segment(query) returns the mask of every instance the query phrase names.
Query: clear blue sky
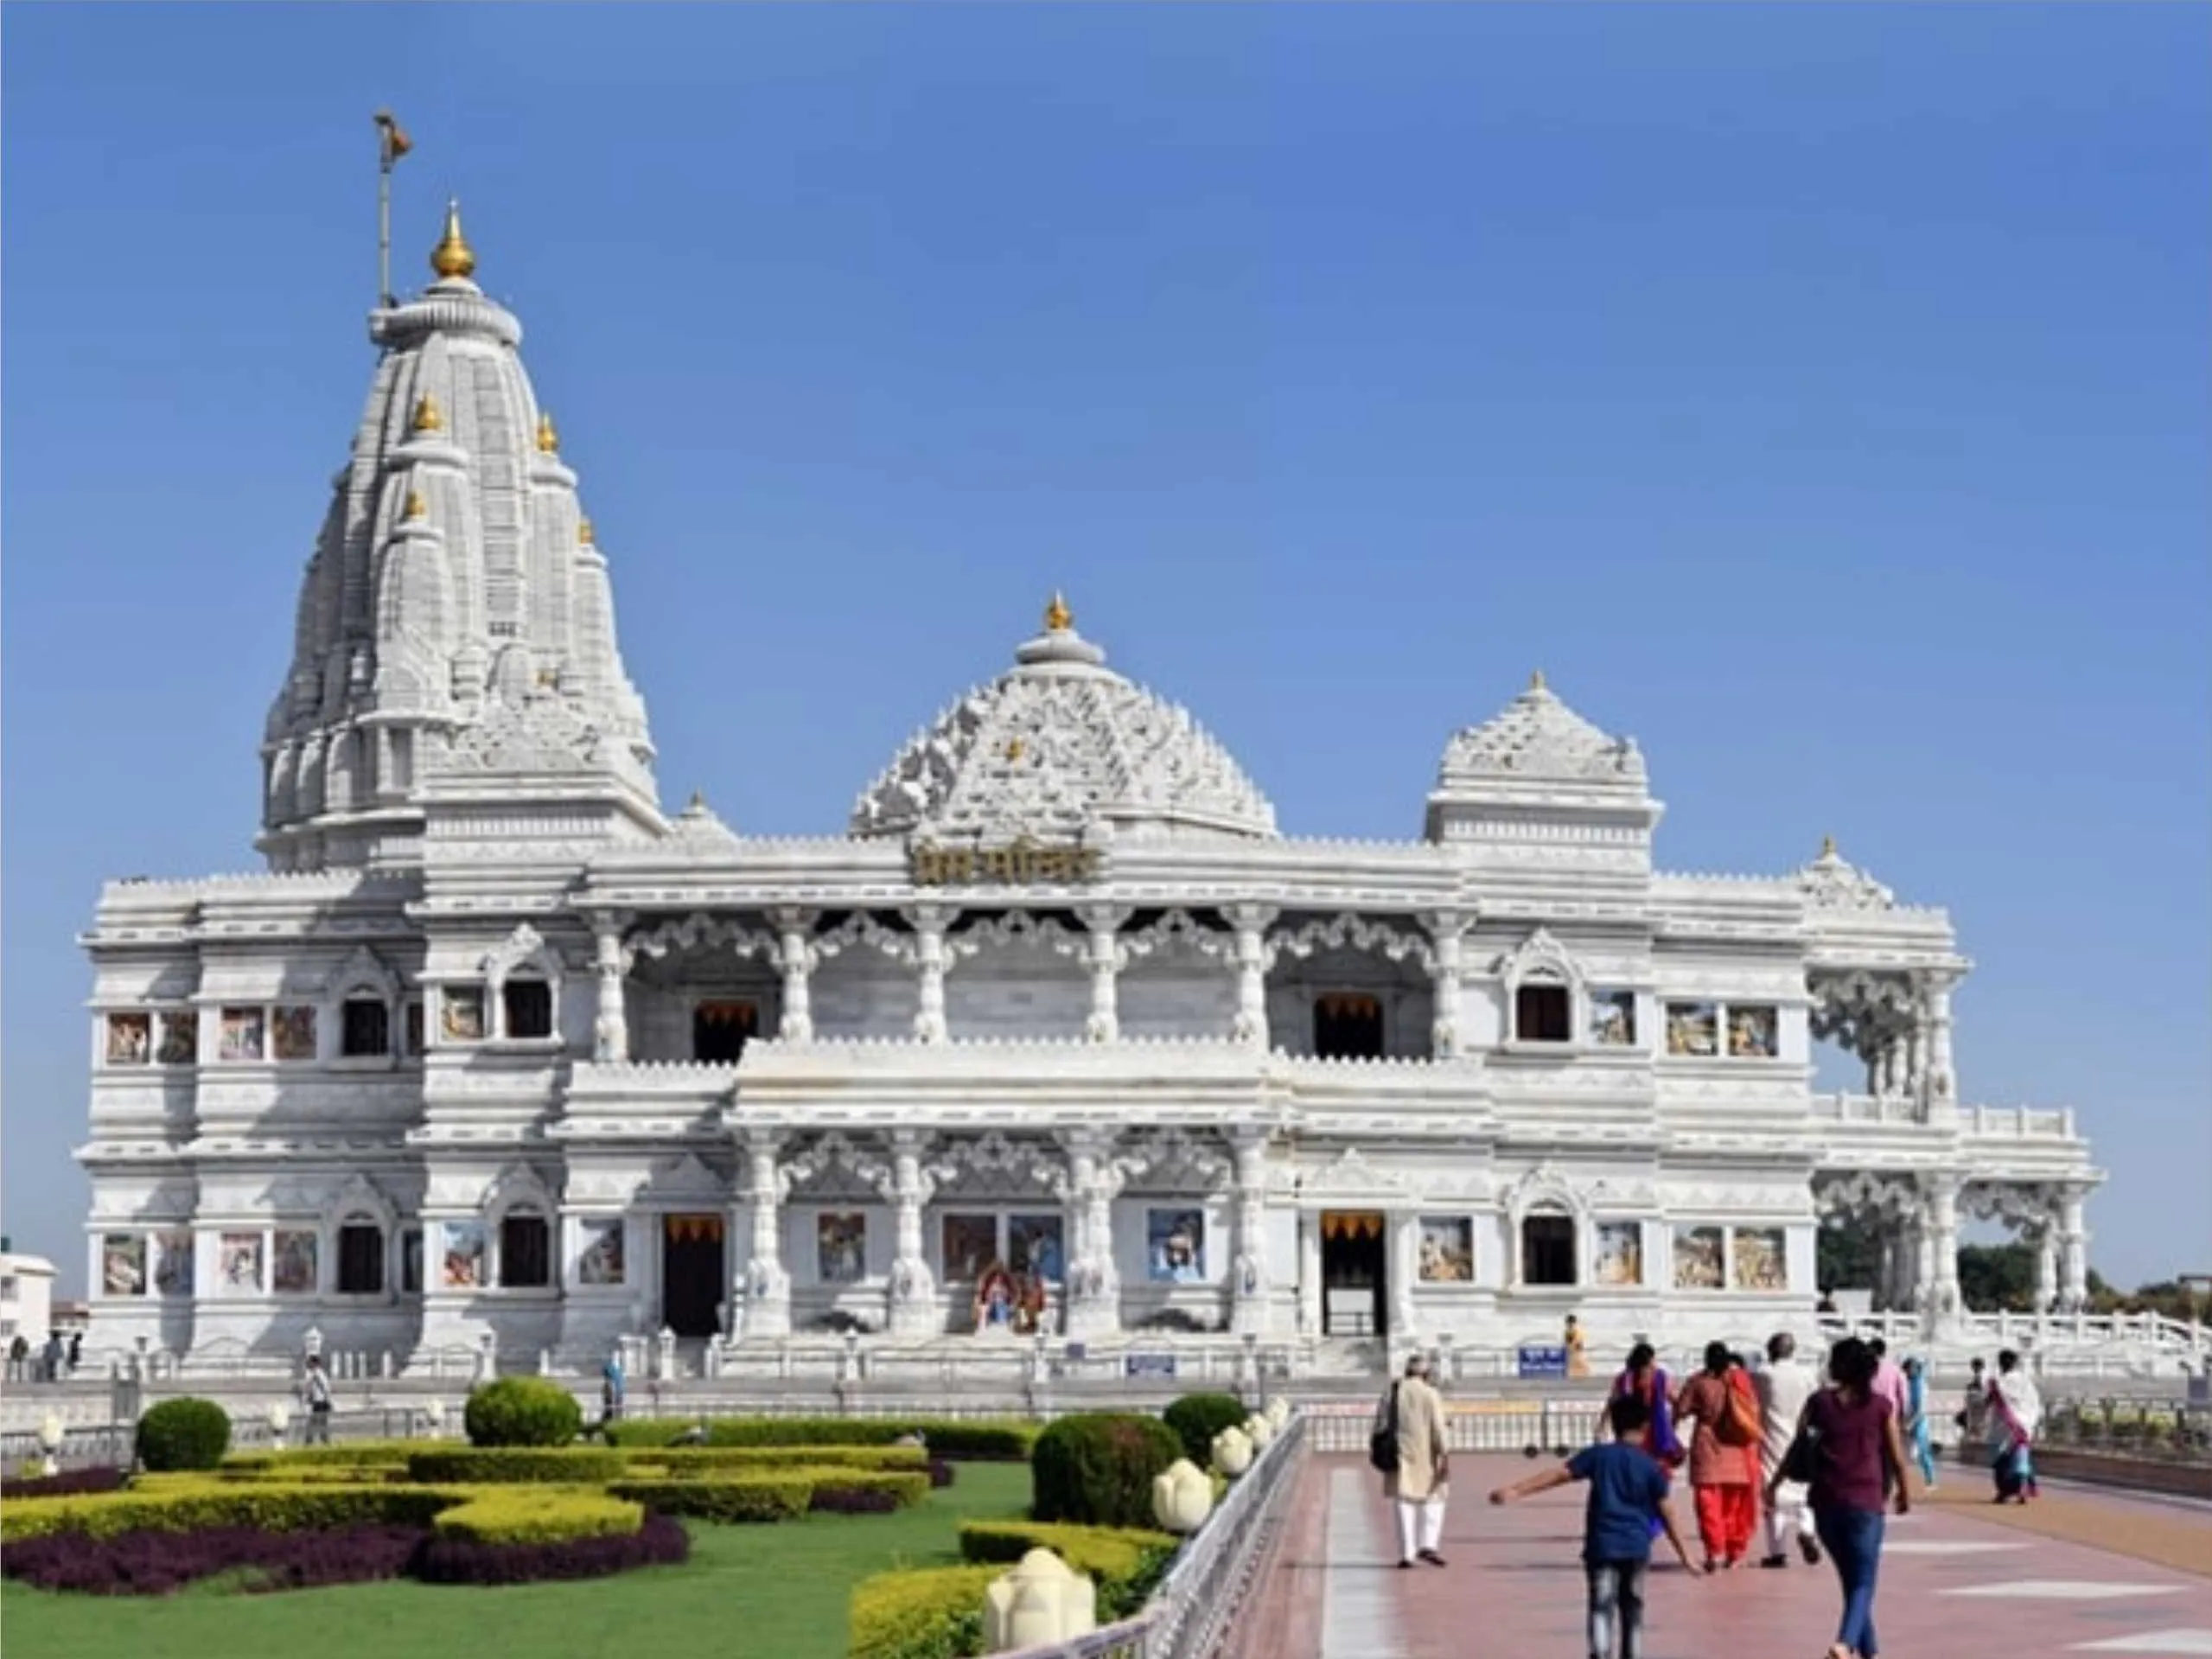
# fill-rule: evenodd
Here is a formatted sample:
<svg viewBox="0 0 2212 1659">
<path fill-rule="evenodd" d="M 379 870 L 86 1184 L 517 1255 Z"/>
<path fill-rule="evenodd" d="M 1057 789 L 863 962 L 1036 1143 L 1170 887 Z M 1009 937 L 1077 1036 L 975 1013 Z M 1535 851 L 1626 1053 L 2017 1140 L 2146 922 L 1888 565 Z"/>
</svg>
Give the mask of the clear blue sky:
<svg viewBox="0 0 2212 1659">
<path fill-rule="evenodd" d="M 372 369 L 374 107 L 392 105 L 419 144 L 398 175 L 399 269 L 418 283 L 444 195 L 461 195 L 486 286 L 524 316 L 526 354 L 614 564 L 623 645 L 653 711 L 666 800 L 699 788 L 748 830 L 834 832 L 862 783 L 948 695 L 998 671 L 1056 584 L 1119 665 L 1199 711 L 1270 792 L 1294 834 L 1412 835 L 1447 732 L 1495 711 L 1539 665 L 1583 712 L 1641 741 L 1668 812 L 1661 855 L 1673 870 L 1778 872 L 1812 855 L 1823 832 L 1910 900 L 1947 904 L 1978 968 L 1958 1003 L 1967 1096 L 2077 1106 L 2113 1182 L 2091 1209 L 2099 1268 L 2125 1281 L 2212 1267 L 2212 858 L 2208 852 L 2212 395 L 2212 11 L 2200 6 L 724 9 L 38 6 L 4 11 L 4 1224 L 81 1279 L 88 970 L 73 945 L 105 876 L 252 868 L 259 729 L 287 663 L 296 585 Z"/>
</svg>

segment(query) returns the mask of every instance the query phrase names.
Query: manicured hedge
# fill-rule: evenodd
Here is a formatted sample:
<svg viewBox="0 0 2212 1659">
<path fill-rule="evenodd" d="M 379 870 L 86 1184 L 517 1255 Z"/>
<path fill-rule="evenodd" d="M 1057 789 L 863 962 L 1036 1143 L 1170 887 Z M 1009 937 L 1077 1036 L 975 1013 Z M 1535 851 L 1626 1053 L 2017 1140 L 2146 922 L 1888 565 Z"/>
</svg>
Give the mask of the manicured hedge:
<svg viewBox="0 0 2212 1659">
<path fill-rule="evenodd" d="M 679 1522 L 660 1515 L 647 1514 L 635 1532 L 539 1544 L 485 1544 L 443 1535 L 430 1537 L 418 1548 L 410 1566 L 412 1575 L 430 1583 L 504 1585 L 595 1578 L 648 1566 L 680 1564 L 689 1557 L 689 1536 Z"/>
<path fill-rule="evenodd" d="M 289 1466 L 236 1466 L 227 1462 L 210 1477 L 152 1477 L 156 1481 L 210 1477 L 226 1484 L 383 1484 L 408 1479 L 405 1465 L 326 1464 Z"/>
<path fill-rule="evenodd" d="M 877 1470 L 810 1467 L 788 1471 L 791 1477 L 806 1479 L 819 1490 L 829 1488 L 848 1492 L 877 1491 L 889 1494 L 898 1507 L 908 1507 L 924 1501 L 932 1487 L 928 1470 Z"/>
<path fill-rule="evenodd" d="M 1162 1413 L 1163 1420 L 1181 1437 L 1184 1456 L 1202 1469 L 1210 1467 L 1214 1438 L 1224 1429 L 1241 1425 L 1251 1413 L 1234 1395 L 1215 1392 L 1201 1392 L 1182 1396 L 1170 1404 Z"/>
<path fill-rule="evenodd" d="M 545 1543 L 635 1533 L 642 1523 L 644 1510 L 639 1503 L 594 1493 L 574 1493 L 521 1489 L 488 1493 L 440 1513 L 433 1523 L 437 1535 L 485 1544 Z"/>
<path fill-rule="evenodd" d="M 121 1490 L 126 1478 L 124 1471 L 116 1468 L 96 1468 L 57 1473 L 52 1476 L 33 1476 L 0 1482 L 0 1499 L 71 1496 Z"/>
<path fill-rule="evenodd" d="M 1030 1522 L 969 1522 L 961 1526 L 959 1541 L 962 1558 L 973 1563 L 1017 1563 L 1032 1548 L 1045 1548 L 1059 1555 L 1074 1572 L 1093 1578 L 1098 1592 L 1098 1615 L 1102 1624 L 1131 1616 L 1140 1609 L 1171 1562 L 1179 1543 L 1172 1535 L 1144 1528 L 1092 1527 Z"/>
<path fill-rule="evenodd" d="M 944 1567 L 878 1574 L 861 1581 L 852 1592 L 851 1659 L 955 1659 L 980 1652 L 983 1637 L 982 1610 L 985 1588 L 1005 1571 L 997 1565 Z"/>
<path fill-rule="evenodd" d="M 610 1483 L 606 1489 L 612 1496 L 640 1503 L 657 1513 L 726 1524 L 779 1522 L 797 1518 L 808 1511 L 817 1482 L 808 1476 L 760 1475 L 755 1476 L 659 1480 L 627 1478 Z"/>
<path fill-rule="evenodd" d="M 137 1426 L 136 1458 L 146 1469 L 161 1471 L 213 1469 L 220 1464 L 230 1443 L 231 1426 L 227 1413 L 214 1401 L 189 1397 L 163 1401 L 147 1410 Z"/>
<path fill-rule="evenodd" d="M 339 1444 L 233 1453 L 221 1464 L 222 1470 L 248 1471 L 307 1469 L 341 1465 L 403 1469 L 411 1457 L 425 1449 L 424 1440 L 362 1440 Z"/>
<path fill-rule="evenodd" d="M 245 1528 L 276 1532 L 377 1524 L 428 1526 L 437 1513 L 471 1495 L 444 1489 L 387 1484 L 367 1486 L 281 1486 L 270 1484 L 207 1480 L 202 1484 L 68 1498 L 35 1498 L 11 1502 L 0 1509 L 0 1540 L 7 1542 L 69 1531 L 105 1538 L 138 1530 L 192 1531 L 216 1528 Z"/>
<path fill-rule="evenodd" d="M 1075 1413 L 1057 1420 L 1040 1436 L 1032 1456 L 1034 1519 L 1097 1526 L 1143 1527 L 1151 1522 L 1152 1479 L 1183 1454 L 1181 1439 L 1160 1420 L 1139 1413 Z"/>
<path fill-rule="evenodd" d="M 717 1446 L 625 1449 L 617 1453 L 632 1471 L 663 1467 L 673 1475 L 712 1472 L 736 1473 L 789 1469 L 796 1466 L 926 1471 L 928 1455 L 920 1447 L 889 1445 L 828 1445 L 825 1446 Z"/>
<path fill-rule="evenodd" d="M 443 1447 L 414 1453 L 407 1461 L 407 1477 L 417 1483 L 490 1484 L 541 1482 L 571 1484 L 597 1484 L 623 1476 L 628 1466 L 623 1452 L 602 1446 Z"/>
<path fill-rule="evenodd" d="M 785 1417 L 734 1417 L 707 1420 L 704 1425 L 710 1446 L 774 1446 L 889 1445 L 911 1434 L 923 1437 L 928 1457 L 958 1461 L 1021 1461 L 1028 1458 L 1040 1432 L 1039 1425 L 1012 1420 L 878 1419 Z M 607 1432 L 616 1445 L 662 1447 L 701 1426 L 694 1421 L 647 1420 L 617 1422 Z"/>
<path fill-rule="evenodd" d="M 243 1572 L 246 1589 L 266 1591 L 372 1581 L 401 1577 L 426 1536 L 419 1527 L 368 1524 L 297 1531 L 218 1527 L 196 1531 L 141 1530 L 102 1538 L 69 1531 L 9 1543 L 0 1552 L 0 1568 L 9 1578 L 44 1590 L 96 1595 L 162 1595 L 215 1575 Z"/>
<path fill-rule="evenodd" d="M 464 1421 L 469 1443 L 479 1447 L 553 1447 L 574 1443 L 582 1427 L 582 1408 L 569 1389 L 548 1378 L 518 1376 L 500 1379 L 472 1390 L 465 1405 Z"/>
</svg>

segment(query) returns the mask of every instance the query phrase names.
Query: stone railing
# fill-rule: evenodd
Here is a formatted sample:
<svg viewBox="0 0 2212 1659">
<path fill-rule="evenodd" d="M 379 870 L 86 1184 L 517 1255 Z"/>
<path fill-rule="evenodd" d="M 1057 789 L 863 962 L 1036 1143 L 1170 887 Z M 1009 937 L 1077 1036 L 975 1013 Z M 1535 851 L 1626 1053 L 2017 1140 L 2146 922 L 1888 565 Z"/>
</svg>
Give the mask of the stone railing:
<svg viewBox="0 0 2212 1659">
<path fill-rule="evenodd" d="M 1264 1573 L 1274 1539 L 1284 1523 L 1297 1476 L 1309 1451 L 1308 1422 L 1301 1412 L 1294 1414 L 1230 1488 L 1225 1500 L 1178 1553 L 1153 1598 L 1137 1616 L 1061 1643 L 1019 1650 L 1020 1659 L 1209 1659 L 1221 1652 Z"/>
<path fill-rule="evenodd" d="M 1843 1092 L 1813 1094 L 1810 1099 L 1810 1113 L 1814 1119 L 1849 1123 L 1914 1123 L 1923 1120 L 1918 1102 L 1906 1095 L 1871 1095 Z"/>
<path fill-rule="evenodd" d="M 1457 1452 L 1525 1453 L 1531 1449 L 1564 1455 L 1594 1441 L 1604 1406 L 1602 1399 L 1586 1397 L 1559 1399 L 1533 1397 L 1445 1403 L 1448 1450 Z M 1316 1453 L 1366 1453 L 1380 1399 L 1380 1379 L 1374 1401 L 1313 1405 L 1304 1408 L 1300 1414 L 1309 1420 L 1310 1447 Z"/>
<path fill-rule="evenodd" d="M 2075 1114 L 2072 1107 L 2047 1108 L 1975 1106 L 1964 1108 L 1960 1114 L 1960 1130 L 1968 1136 L 2006 1139 L 2075 1139 Z"/>
</svg>

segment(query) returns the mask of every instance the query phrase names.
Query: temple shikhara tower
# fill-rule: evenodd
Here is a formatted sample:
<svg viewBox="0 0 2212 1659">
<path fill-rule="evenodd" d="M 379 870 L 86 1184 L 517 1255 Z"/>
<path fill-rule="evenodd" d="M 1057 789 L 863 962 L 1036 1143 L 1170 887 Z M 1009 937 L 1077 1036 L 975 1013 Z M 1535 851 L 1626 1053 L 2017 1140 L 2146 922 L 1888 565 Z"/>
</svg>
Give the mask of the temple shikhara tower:
<svg viewBox="0 0 2212 1659">
<path fill-rule="evenodd" d="M 449 213 L 428 288 L 373 311 L 369 396 L 300 587 L 292 657 L 261 735 L 260 874 L 110 884 L 91 932 L 93 1351 L 154 1350 L 193 1362 L 296 1356 L 306 1342 L 400 1369 L 491 1351 L 502 1369 L 595 1369 L 614 1344 L 641 1341 L 688 1375 L 821 1377 L 844 1363 L 951 1380 L 1026 1367 L 1258 1363 L 1298 1376 L 1361 1371 L 1415 1343 L 1498 1352 L 1557 1340 L 1571 1312 L 1597 1354 L 1631 1341 L 1753 1340 L 1814 1314 L 1822 1222 L 1870 1222 L 1883 1243 L 1874 1306 L 1916 1312 L 1928 1345 L 1963 1335 L 1954 1247 L 1973 1219 L 2007 1222 L 2039 1247 L 2043 1305 L 2069 1311 L 2086 1292 L 2084 1199 L 2100 1179 L 2071 1110 L 1977 1106 L 1954 1060 L 1954 992 L 1971 968 L 1943 911 L 1904 903 L 1829 846 L 1802 867 L 1721 877 L 1654 868 L 1661 807 L 1642 753 L 1576 712 L 1538 677 L 1494 716 L 1448 736 L 1422 807 L 1409 779 L 1404 841 L 1343 843 L 1287 833 L 1259 785 L 1188 711 L 1124 676 L 1058 596 L 1001 669 L 955 699 L 866 785 L 841 833 L 773 840 L 659 798 L 647 710 L 619 649 L 612 580 L 628 549 L 599 540 L 523 361 L 519 320 L 482 292 L 457 213 Z M 1864 1061 L 1853 1093 L 1815 1089 L 1816 1041 Z"/>
</svg>

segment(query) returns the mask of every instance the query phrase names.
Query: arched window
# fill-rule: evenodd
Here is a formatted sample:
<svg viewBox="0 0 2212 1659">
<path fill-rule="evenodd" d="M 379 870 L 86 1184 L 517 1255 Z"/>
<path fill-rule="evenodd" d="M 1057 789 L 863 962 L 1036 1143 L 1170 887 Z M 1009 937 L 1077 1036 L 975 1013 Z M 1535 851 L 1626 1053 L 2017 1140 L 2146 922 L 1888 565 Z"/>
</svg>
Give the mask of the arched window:
<svg viewBox="0 0 2212 1659">
<path fill-rule="evenodd" d="M 1542 980 L 1521 983 L 1515 990 L 1514 1037 L 1518 1042 L 1565 1043 L 1572 1038 L 1572 1002 L 1571 987 L 1565 983 Z"/>
<path fill-rule="evenodd" d="M 507 979 L 501 987 L 504 1037 L 515 1039 L 546 1038 L 553 1034 L 551 986 L 542 978 L 517 976 Z"/>
<path fill-rule="evenodd" d="M 1577 1226 L 1573 1215 L 1554 1210 L 1543 1210 L 1524 1216 L 1520 1224 L 1521 1284 L 1529 1286 L 1571 1286 L 1578 1283 Z"/>
<path fill-rule="evenodd" d="M 518 1204 L 507 1210 L 500 1222 L 500 1287 L 506 1289 L 544 1289 L 551 1284 L 550 1223 L 545 1215 L 534 1204 Z"/>
<path fill-rule="evenodd" d="M 386 1288 L 386 1230 L 376 1216 L 358 1212 L 347 1215 L 340 1224 L 337 1235 L 337 1292 L 345 1295 L 381 1295 Z"/>
<path fill-rule="evenodd" d="M 1384 1012 L 1380 1000 L 1374 995 L 1357 992 L 1329 992 L 1316 998 L 1314 1005 L 1314 1054 L 1321 1059 L 1370 1059 L 1381 1057 L 1385 1050 Z"/>
<path fill-rule="evenodd" d="M 390 1004 L 379 998 L 350 995 L 341 1005 L 341 1052 L 344 1057 L 383 1056 L 392 1052 Z"/>
</svg>

